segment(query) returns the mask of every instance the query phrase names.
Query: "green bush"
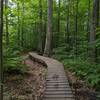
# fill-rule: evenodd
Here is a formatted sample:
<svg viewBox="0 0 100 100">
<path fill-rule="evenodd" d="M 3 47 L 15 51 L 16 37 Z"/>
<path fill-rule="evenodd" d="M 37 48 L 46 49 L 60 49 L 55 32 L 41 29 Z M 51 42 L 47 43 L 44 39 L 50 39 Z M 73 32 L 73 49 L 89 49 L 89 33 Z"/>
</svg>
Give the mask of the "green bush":
<svg viewBox="0 0 100 100">
<path fill-rule="evenodd" d="M 13 73 L 21 73 L 22 74 L 26 72 L 27 67 L 26 66 L 22 64 L 23 59 L 24 61 L 23 57 L 20 56 L 20 51 L 16 50 L 12 49 L 14 48 L 8 48 L 10 49 L 5 49 L 4 52 L 4 72 Z"/>
<path fill-rule="evenodd" d="M 65 66 L 65 70 L 67 70 L 71 71 L 76 75 L 78 79 L 83 80 L 87 83 L 87 85 L 96 89 L 100 91 L 100 64 L 91 63 L 87 60 L 82 59 L 79 55 L 76 60 L 75 58 L 74 60 L 73 53 L 71 53 L 67 54 L 69 53 L 65 51 L 65 49 L 60 47 L 60 48 L 54 50 L 55 52 L 53 56 L 55 58 L 61 61 L 64 65 Z"/>
<path fill-rule="evenodd" d="M 85 80 L 89 86 L 94 87 L 92 88 L 100 89 L 100 65 L 92 64 L 86 61 L 76 60 L 69 59 L 71 60 L 64 59 L 66 60 L 61 61 L 64 63 L 65 69 L 69 70 L 73 72 L 74 72 L 78 79 Z"/>
</svg>

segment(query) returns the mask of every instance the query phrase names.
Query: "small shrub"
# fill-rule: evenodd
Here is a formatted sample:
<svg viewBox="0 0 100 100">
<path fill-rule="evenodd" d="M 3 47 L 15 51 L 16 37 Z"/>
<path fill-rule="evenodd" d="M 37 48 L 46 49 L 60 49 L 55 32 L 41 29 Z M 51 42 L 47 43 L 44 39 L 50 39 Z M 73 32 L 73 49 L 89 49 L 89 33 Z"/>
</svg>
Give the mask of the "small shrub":
<svg viewBox="0 0 100 100">
<path fill-rule="evenodd" d="M 53 57 L 61 61 L 64 65 L 66 70 L 70 70 L 70 71 L 74 72 L 78 79 L 83 80 L 87 83 L 87 85 L 96 89 L 100 91 L 100 64 L 93 64 L 92 62 L 92 65 L 89 61 L 82 59 L 80 58 L 82 57 L 77 57 L 77 59 L 73 59 L 73 55 L 68 54 L 67 51 L 65 54 L 64 52 L 66 51 L 63 52 L 64 49 L 59 48 L 61 49 L 57 51 L 56 51 L 54 56 Z"/>
<path fill-rule="evenodd" d="M 10 49 L 6 49 L 4 52 L 4 71 L 10 73 L 21 73 L 22 74 L 26 72 L 27 67 L 26 66 L 22 64 L 23 59 L 20 55 L 20 52 L 18 50 L 14 51 L 13 50 L 11 47 Z"/>
</svg>

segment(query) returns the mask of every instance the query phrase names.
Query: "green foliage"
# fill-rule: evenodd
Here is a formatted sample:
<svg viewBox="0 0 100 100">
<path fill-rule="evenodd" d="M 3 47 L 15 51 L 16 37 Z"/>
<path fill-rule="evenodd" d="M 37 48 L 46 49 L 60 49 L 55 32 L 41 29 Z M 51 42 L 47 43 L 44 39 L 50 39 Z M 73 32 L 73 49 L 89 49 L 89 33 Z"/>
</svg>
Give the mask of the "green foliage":
<svg viewBox="0 0 100 100">
<path fill-rule="evenodd" d="M 66 68 L 74 72 L 76 76 L 80 79 L 84 79 L 87 83 L 88 84 L 93 87 L 100 87 L 98 84 L 100 84 L 100 65 L 92 64 L 91 63 L 87 61 L 88 57 L 88 49 L 90 49 L 89 44 L 89 37 L 91 36 L 88 36 L 92 25 L 89 24 L 91 24 L 92 12 L 91 14 L 93 7 L 93 0 L 90 0 L 90 12 L 89 9 L 89 0 L 78 0 L 78 12 L 76 10 L 76 2 L 77 0 L 60 0 L 61 4 L 60 6 L 60 10 L 57 8 L 59 7 L 58 2 L 57 0 L 53 0 L 53 14 L 52 29 L 53 35 L 52 48 L 56 47 L 53 52 L 53 57 L 63 62 Z M 26 68 L 22 63 L 23 58 L 21 57 L 20 56 L 20 52 L 21 52 L 25 50 L 37 50 L 38 45 L 39 33 L 40 24 L 39 13 L 39 1 L 37 0 L 24 0 L 24 3 L 23 0 L 8 0 L 8 4 L 6 10 L 4 6 L 4 23 L 5 21 L 4 28 L 3 40 L 4 50 L 4 70 L 7 72 L 18 72 L 22 73 L 25 72 Z M 42 31 L 43 47 L 44 49 L 45 42 L 45 38 L 47 30 L 47 0 L 42 0 L 42 27 Z M 96 38 L 96 40 L 94 44 L 97 48 L 98 62 L 100 61 L 100 27 L 95 31 L 97 31 Z M 60 32 L 58 32 L 58 10 L 60 11 L 60 19 L 59 17 L 60 25 Z M 76 33 L 75 34 L 76 17 L 75 19 L 77 13 L 77 24 L 78 32 Z M 5 36 L 8 35 L 6 33 L 7 29 L 6 28 L 7 24 L 8 24 L 8 30 L 9 36 Z M 6 43 L 8 37 L 9 38 L 9 45 L 8 47 Z M 8 23 L 7 22 L 6 24 L 5 16 L 9 17 L 8 18 Z M 69 24 L 68 22 L 68 14 L 69 16 Z M 67 29 L 67 23 L 69 27 L 69 29 Z M 76 56 L 75 52 L 76 53 L 78 54 Z M 69 12 L 68 10 L 69 7 Z M 77 48 L 77 53 L 76 51 Z"/>
<path fill-rule="evenodd" d="M 62 61 L 62 62 L 64 65 L 66 70 L 72 71 L 77 77 L 78 79 L 83 80 L 87 83 L 87 85 L 96 89 L 100 91 L 100 64 L 98 64 L 92 63 L 87 60 L 81 59 L 79 56 L 76 60 L 72 54 L 70 53 L 69 55 L 68 52 L 64 51 L 67 49 L 65 47 L 61 47 L 59 48 L 58 48 L 54 50 L 55 52 L 53 56 L 55 58 L 61 61 Z"/>
<path fill-rule="evenodd" d="M 96 47 L 100 49 L 100 26 L 97 30 L 97 35 L 96 33 L 97 38 L 96 43 Z"/>
<path fill-rule="evenodd" d="M 62 60 L 67 59 L 74 58 L 74 50 L 72 48 L 71 51 L 69 45 L 65 44 L 67 45 L 63 44 L 62 46 L 57 48 L 53 49 L 53 57 L 57 59 Z M 70 49 L 70 53 L 68 52 Z M 55 57 L 55 55 L 56 55 L 56 56 Z"/>
<path fill-rule="evenodd" d="M 15 50 L 12 48 L 4 50 L 4 71 L 10 73 L 21 73 L 22 74 L 26 72 L 27 67 L 26 66 L 22 64 L 23 59 L 24 60 L 20 55 L 20 51 L 16 50 Z"/>
</svg>

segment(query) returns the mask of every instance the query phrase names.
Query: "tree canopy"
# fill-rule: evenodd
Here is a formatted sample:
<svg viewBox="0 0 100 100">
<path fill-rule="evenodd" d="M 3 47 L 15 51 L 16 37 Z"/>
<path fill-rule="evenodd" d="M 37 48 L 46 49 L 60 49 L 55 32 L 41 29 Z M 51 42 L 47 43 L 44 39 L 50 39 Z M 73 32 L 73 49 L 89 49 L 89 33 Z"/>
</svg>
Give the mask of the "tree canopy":
<svg viewBox="0 0 100 100">
<path fill-rule="evenodd" d="M 9 70 L 20 70 L 17 66 L 16 68 L 17 63 L 21 61 L 19 60 L 21 52 L 26 52 L 33 51 L 45 56 L 51 56 L 62 61 L 65 65 L 71 64 L 75 67 L 69 67 L 66 69 L 70 69 L 75 72 L 78 77 L 79 75 L 79 78 L 84 77 L 85 80 L 92 86 L 100 89 L 99 82 L 100 84 L 100 72 L 99 74 L 100 68 L 100 15 L 100 1 L 98 0 L 6 0 L 2 4 L 3 0 L 0 0 L 0 75 L 0 80 L 4 80 L 2 78 L 2 71 L 4 68 L 4 72 L 9 72 Z M 2 54 L 3 52 L 4 65 L 2 70 L 2 68 Z M 95 67 L 96 72 L 93 72 Z M 1 87 L 2 89 L 2 85 L 1 83 Z"/>
</svg>

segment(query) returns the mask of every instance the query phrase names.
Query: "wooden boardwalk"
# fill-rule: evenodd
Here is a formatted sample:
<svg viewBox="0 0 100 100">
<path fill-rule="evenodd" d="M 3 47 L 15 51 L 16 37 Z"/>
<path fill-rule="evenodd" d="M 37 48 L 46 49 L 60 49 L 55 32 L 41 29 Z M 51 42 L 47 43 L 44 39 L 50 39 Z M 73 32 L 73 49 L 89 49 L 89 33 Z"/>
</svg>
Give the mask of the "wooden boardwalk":
<svg viewBox="0 0 100 100">
<path fill-rule="evenodd" d="M 66 73 L 65 74 L 64 69 L 63 64 L 56 60 L 49 58 L 37 55 L 38 54 L 33 53 L 29 53 L 29 54 L 31 58 L 31 59 L 36 60 L 41 63 L 45 64 L 47 67 L 46 83 L 46 89 L 44 95 L 43 100 L 75 100 L 70 86 L 69 85 L 68 78 L 67 80 Z"/>
</svg>

